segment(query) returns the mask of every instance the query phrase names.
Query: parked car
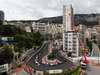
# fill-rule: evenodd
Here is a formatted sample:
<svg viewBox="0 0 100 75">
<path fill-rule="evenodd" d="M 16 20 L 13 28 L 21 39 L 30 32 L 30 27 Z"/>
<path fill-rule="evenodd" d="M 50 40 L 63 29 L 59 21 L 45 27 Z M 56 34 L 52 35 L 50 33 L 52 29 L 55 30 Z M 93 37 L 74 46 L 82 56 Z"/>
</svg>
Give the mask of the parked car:
<svg viewBox="0 0 100 75">
<path fill-rule="evenodd" d="M 84 64 L 81 60 L 81 69 L 86 70 L 88 65 L 85 63 Z"/>
</svg>

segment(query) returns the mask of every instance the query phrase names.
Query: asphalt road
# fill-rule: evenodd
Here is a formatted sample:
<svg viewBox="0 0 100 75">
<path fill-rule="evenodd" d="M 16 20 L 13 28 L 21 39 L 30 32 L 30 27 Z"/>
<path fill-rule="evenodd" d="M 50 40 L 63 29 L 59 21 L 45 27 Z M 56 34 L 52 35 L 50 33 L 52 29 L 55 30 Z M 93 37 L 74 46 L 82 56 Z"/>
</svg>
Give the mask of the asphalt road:
<svg viewBox="0 0 100 75">
<path fill-rule="evenodd" d="M 73 63 L 68 60 L 67 62 L 63 62 L 57 65 L 52 65 L 54 66 L 41 64 L 39 66 L 36 62 L 35 64 L 35 57 L 31 57 L 33 58 L 28 62 L 28 66 L 29 65 L 35 69 L 38 70 L 42 70 L 43 71 L 53 69 L 66 69 L 70 68 L 74 66 L 75 65 L 71 64 Z"/>
<path fill-rule="evenodd" d="M 23 59 L 22 59 L 24 63 L 28 63 L 26 62 L 30 61 L 30 59 L 39 53 L 42 49 L 43 47 L 44 49 L 45 44 L 47 44 L 47 42 L 44 42 L 42 46 L 41 47 L 42 48 L 37 49 L 32 49 L 28 52 L 25 53 L 27 54 L 25 54 Z"/>
<path fill-rule="evenodd" d="M 27 66 L 28 65 L 37 70 L 42 70 L 42 71 L 54 69 L 70 69 L 74 67 L 76 65 L 72 65 L 74 64 L 70 61 L 66 59 L 64 59 L 60 57 L 57 56 L 57 59 L 61 60 L 62 63 L 60 63 L 56 65 L 51 65 L 53 66 L 49 65 L 45 65 L 41 63 L 38 61 L 41 61 L 42 57 L 46 55 L 44 54 L 47 54 L 48 45 L 51 43 L 48 42 L 46 43 L 45 43 L 43 47 L 42 47 L 40 51 L 39 50 L 37 54 L 33 54 L 33 55 L 29 61 L 27 62 Z M 38 55 L 39 59 L 38 60 L 36 58 Z M 37 60 L 38 62 L 40 63 L 36 63 Z M 65 60 L 66 60 L 66 61 L 65 62 Z"/>
<path fill-rule="evenodd" d="M 100 67 L 96 67 L 91 65 L 90 66 L 89 70 L 86 70 L 86 74 L 89 75 L 100 75 Z"/>
</svg>

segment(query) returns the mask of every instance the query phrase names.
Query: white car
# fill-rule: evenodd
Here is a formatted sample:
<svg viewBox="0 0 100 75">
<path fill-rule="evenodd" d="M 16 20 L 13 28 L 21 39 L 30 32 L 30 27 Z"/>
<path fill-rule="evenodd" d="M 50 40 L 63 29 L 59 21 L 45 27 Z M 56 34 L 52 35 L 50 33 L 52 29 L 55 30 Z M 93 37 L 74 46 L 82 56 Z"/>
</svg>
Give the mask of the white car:
<svg viewBox="0 0 100 75">
<path fill-rule="evenodd" d="M 36 59 L 35 62 L 37 65 L 40 65 L 39 61 L 38 63 Z"/>
<path fill-rule="evenodd" d="M 82 62 L 82 60 L 80 64 L 81 64 L 81 69 L 86 70 L 87 68 L 87 64 Z"/>
</svg>

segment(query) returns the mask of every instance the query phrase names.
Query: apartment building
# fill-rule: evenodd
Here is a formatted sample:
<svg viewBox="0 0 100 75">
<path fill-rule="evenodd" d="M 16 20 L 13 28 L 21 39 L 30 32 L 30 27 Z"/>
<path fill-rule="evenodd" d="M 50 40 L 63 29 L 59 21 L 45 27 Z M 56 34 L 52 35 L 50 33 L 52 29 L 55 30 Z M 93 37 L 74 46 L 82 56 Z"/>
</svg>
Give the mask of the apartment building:
<svg viewBox="0 0 100 75">
<path fill-rule="evenodd" d="M 61 24 L 57 24 L 51 23 L 53 24 L 45 23 L 38 23 L 40 22 L 37 23 L 33 22 L 32 27 L 33 31 L 37 31 L 36 32 L 38 31 L 43 34 L 53 34 L 62 33 L 63 31 L 63 25 Z"/>
<path fill-rule="evenodd" d="M 63 51 L 67 53 L 65 54 L 68 55 L 70 57 L 75 57 L 79 55 L 79 43 L 78 32 L 75 31 L 74 26 L 74 22 L 73 17 L 74 19 L 73 14 L 73 9 L 71 5 L 69 6 L 64 6 L 63 9 Z"/>
<path fill-rule="evenodd" d="M 63 33 L 63 24 L 56 24 L 52 23 L 54 24 L 48 24 L 47 29 L 49 34 L 52 34 Z"/>
<path fill-rule="evenodd" d="M 38 31 L 42 34 L 46 34 L 47 32 L 47 24 L 45 23 L 41 23 L 37 22 L 39 23 L 33 22 L 32 27 L 33 31 L 36 32 Z"/>
</svg>

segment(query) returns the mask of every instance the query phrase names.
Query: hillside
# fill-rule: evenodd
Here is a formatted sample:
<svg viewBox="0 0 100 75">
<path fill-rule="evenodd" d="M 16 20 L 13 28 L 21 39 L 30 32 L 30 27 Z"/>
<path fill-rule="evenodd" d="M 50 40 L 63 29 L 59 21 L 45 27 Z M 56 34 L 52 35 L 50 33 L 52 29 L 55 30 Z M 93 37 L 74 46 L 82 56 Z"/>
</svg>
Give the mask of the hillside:
<svg viewBox="0 0 100 75">
<path fill-rule="evenodd" d="M 90 25 L 97 25 L 98 23 L 98 21 L 100 14 L 76 14 L 74 15 L 75 25 L 79 24 Z M 48 23 L 61 23 L 62 25 L 63 20 L 62 22 L 63 18 L 62 16 L 58 16 L 56 17 L 52 17 L 42 18 L 36 21 L 37 22 L 46 23 L 50 22 Z"/>
</svg>

